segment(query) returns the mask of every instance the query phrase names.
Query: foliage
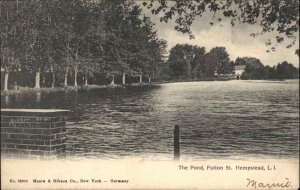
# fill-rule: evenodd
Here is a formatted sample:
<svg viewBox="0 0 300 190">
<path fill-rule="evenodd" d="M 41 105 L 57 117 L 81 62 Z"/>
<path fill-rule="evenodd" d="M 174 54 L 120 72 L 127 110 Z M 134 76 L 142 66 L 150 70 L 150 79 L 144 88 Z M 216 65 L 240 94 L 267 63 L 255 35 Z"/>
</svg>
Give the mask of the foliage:
<svg viewBox="0 0 300 190">
<path fill-rule="evenodd" d="M 245 64 L 246 66 L 245 70 L 241 77 L 243 79 L 265 79 L 265 71 L 264 66 L 259 59 L 251 57 L 243 57 L 245 58 L 241 58 Z M 236 61 L 236 64 L 240 64 L 238 62 L 239 57 Z"/>
<path fill-rule="evenodd" d="M 192 79 L 201 80 L 213 80 L 217 79 L 216 75 L 230 75 L 234 73 L 234 66 L 245 65 L 245 70 L 242 75 L 241 78 L 246 80 L 251 79 L 251 80 L 274 79 L 294 79 L 299 78 L 299 69 L 295 67 L 291 64 L 285 61 L 273 67 L 268 66 L 264 66 L 260 60 L 256 58 L 252 57 L 238 57 L 235 61 L 230 61 L 228 53 L 224 47 L 216 47 L 212 48 L 210 52 L 205 53 L 205 49 L 197 46 L 193 46 L 186 44 L 178 44 L 172 48 L 171 47 L 169 58 L 165 70 L 168 74 L 170 78 L 175 80 L 182 79 L 188 80 Z M 191 68 L 193 75 L 190 77 L 188 77 L 188 62 L 192 63 L 191 64 Z M 189 54 L 193 57 L 191 61 L 187 59 Z"/>
<path fill-rule="evenodd" d="M 168 64 L 170 69 L 170 73 L 171 77 L 175 77 L 191 79 L 195 74 L 194 70 L 198 63 L 196 62 L 201 61 L 206 50 L 202 47 L 194 46 L 187 44 L 177 44 L 177 45 L 172 48 L 171 48 L 169 57 L 168 62 Z"/>
<path fill-rule="evenodd" d="M 168 63 L 169 71 L 171 78 L 196 79 L 210 79 L 214 77 L 214 73 L 216 72 L 219 74 L 228 74 L 232 73 L 234 67 L 234 63 L 230 62 L 229 56 L 225 48 L 226 47 L 216 47 L 212 48 L 210 52 L 205 53 L 205 48 L 203 47 L 194 46 L 186 44 L 178 44 L 172 48 L 171 47 Z"/>
<path fill-rule="evenodd" d="M 278 63 L 274 71 L 274 75 L 270 77 L 272 78 L 281 79 L 299 79 L 299 68 L 294 67 L 292 64 L 285 61 L 281 63 Z"/>
<path fill-rule="evenodd" d="M 225 47 L 215 47 L 211 49 L 211 50 L 206 56 L 206 62 L 210 65 L 209 74 L 211 76 L 213 75 L 214 71 L 217 71 L 218 74 L 226 74 L 231 72 L 230 69 L 225 68 L 228 67 L 229 67 L 229 63 L 230 59 L 229 60 L 229 55 L 227 52 Z M 226 71 L 229 70 L 228 72 Z"/>
<path fill-rule="evenodd" d="M 151 2 L 147 1 L 144 1 L 143 5 L 150 9 L 153 14 L 161 14 L 160 22 L 167 22 L 172 19 L 175 19 L 176 24 L 175 29 L 180 32 L 189 34 L 190 38 L 194 38 L 191 27 L 197 17 L 201 17 L 205 14 L 211 14 L 213 18 L 209 21 L 211 25 L 213 25 L 218 22 L 220 22 L 226 18 L 230 19 L 232 26 L 236 25 L 238 23 L 259 24 L 261 27 L 261 34 L 268 32 L 276 31 L 280 34 L 276 38 L 276 43 L 281 43 L 285 38 L 292 39 L 287 47 L 292 47 L 295 43 L 299 28 L 299 0 L 271 0 L 273 1 L 263 0 L 248 1 L 238 0 L 227 0 L 223 1 L 209 0 L 197 0 L 193 1 L 183 0 L 161 0 L 157 1 L 151 0 Z M 259 34 L 250 34 L 254 37 Z M 266 44 L 271 45 L 269 40 Z"/>
<path fill-rule="evenodd" d="M 296 55 L 300 56 L 299 51 L 299 50 L 298 48 L 295 52 Z"/>
<path fill-rule="evenodd" d="M 56 77 L 62 78 L 67 77 L 73 73 L 75 84 L 76 86 L 77 74 L 86 77 L 93 77 L 98 74 L 114 73 L 119 74 L 123 72 L 138 68 L 144 72 L 154 74 L 161 66 L 165 51 L 166 46 L 166 42 L 158 38 L 154 24 L 146 17 L 142 17 L 141 8 L 135 2 L 126 0 L 104 1 L 82 0 L 56 1 L 48 0 L 26 0 L 22 1 L 16 0 L 8 0 L 0 2 L 1 26 L 4 26 L 1 32 L 1 66 L 8 70 L 13 70 L 20 69 L 26 72 L 33 73 L 39 71 L 45 73 L 52 72 L 54 81 Z"/>
<path fill-rule="evenodd" d="M 291 64 L 285 61 L 281 63 L 278 63 L 277 66 L 272 67 L 268 66 L 263 66 L 259 59 L 246 57 L 247 58 L 239 58 L 236 60 L 236 64 L 238 64 L 238 65 L 243 62 L 246 66 L 245 71 L 240 78 L 245 79 L 250 79 L 254 80 L 261 79 L 295 79 L 299 78 L 299 69 L 295 67 Z"/>
</svg>

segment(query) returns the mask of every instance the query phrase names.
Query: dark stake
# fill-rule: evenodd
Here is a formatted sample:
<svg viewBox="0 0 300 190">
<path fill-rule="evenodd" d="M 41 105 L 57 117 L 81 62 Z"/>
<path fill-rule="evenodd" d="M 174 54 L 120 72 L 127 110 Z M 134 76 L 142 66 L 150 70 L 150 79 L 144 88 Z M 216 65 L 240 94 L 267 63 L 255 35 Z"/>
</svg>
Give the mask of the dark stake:
<svg viewBox="0 0 300 190">
<path fill-rule="evenodd" d="M 179 160 L 180 156 L 180 151 L 179 136 L 179 126 L 177 125 L 175 125 L 174 134 L 174 160 Z"/>
</svg>

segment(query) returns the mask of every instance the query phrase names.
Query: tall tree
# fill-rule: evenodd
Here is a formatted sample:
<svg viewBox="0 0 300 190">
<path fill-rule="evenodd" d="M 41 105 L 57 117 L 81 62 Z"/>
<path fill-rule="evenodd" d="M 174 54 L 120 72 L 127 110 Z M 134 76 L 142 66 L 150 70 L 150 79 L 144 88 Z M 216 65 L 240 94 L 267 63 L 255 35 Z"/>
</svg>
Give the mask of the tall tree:
<svg viewBox="0 0 300 190">
<path fill-rule="evenodd" d="M 188 44 L 177 44 L 177 45 L 172 48 L 171 47 L 168 63 L 170 68 L 171 74 L 171 76 L 175 77 L 179 77 L 183 78 L 192 79 L 194 74 L 193 69 L 194 71 L 196 66 L 198 63 L 196 62 L 200 61 L 200 58 L 204 55 L 205 49 L 197 46 L 193 46 Z"/>
<path fill-rule="evenodd" d="M 282 79 L 294 79 L 299 78 L 299 69 L 298 69 L 291 64 L 286 61 L 285 61 L 281 63 L 278 63 L 275 69 L 275 77 L 273 78 Z"/>
<path fill-rule="evenodd" d="M 209 66 L 207 70 L 208 74 L 208 76 L 212 77 L 214 73 L 215 72 L 217 72 L 219 74 L 227 74 L 222 70 L 222 66 L 224 65 L 228 65 L 230 60 L 229 58 L 229 54 L 227 52 L 225 47 L 215 47 L 211 49 L 209 53 L 207 53 L 206 58 L 206 62 Z"/>
<path fill-rule="evenodd" d="M 9 77 L 9 73 L 20 68 L 20 60 L 19 58 L 22 53 L 18 47 L 22 40 L 20 35 L 21 27 L 22 26 L 20 21 L 22 9 L 18 1 L 0 1 L 0 20 L 1 28 L 0 32 L 1 38 L 1 68 L 3 68 L 5 72 L 4 83 L 4 90 L 7 91 L 8 89 Z"/>
<path fill-rule="evenodd" d="M 259 59 L 252 57 L 245 57 L 238 59 L 241 60 L 241 59 L 244 60 L 239 62 L 244 62 L 244 65 L 246 65 L 245 70 L 241 77 L 243 79 L 264 79 L 266 75 L 264 68 L 264 66 Z"/>
<path fill-rule="evenodd" d="M 141 8 L 135 2 L 126 0 L 104 1 L 82 0 L 77 1 L 73 0 L 67 1 L 33 0 L 17 1 L 1 1 L 1 25 L 5 29 L 1 31 L 1 65 L 6 71 L 5 84 L 7 84 L 8 74 L 10 70 L 22 68 L 22 72 L 35 74 L 35 88 L 40 89 L 41 78 L 45 84 L 50 78 L 47 73 L 52 73 L 51 86 L 55 86 L 57 77 L 64 80 L 64 85 L 67 86 L 70 74 L 74 75 L 74 86 L 78 85 L 77 80 L 79 76 L 83 76 L 86 84 L 88 84 L 88 78 L 92 78 L 97 73 L 110 73 L 113 75 L 125 74 L 132 69 L 137 68 L 149 74 L 154 72 L 158 67 L 163 58 L 163 54 L 166 47 L 166 42 L 162 40 L 158 39 L 154 26 L 150 19 L 142 16 Z"/>
</svg>

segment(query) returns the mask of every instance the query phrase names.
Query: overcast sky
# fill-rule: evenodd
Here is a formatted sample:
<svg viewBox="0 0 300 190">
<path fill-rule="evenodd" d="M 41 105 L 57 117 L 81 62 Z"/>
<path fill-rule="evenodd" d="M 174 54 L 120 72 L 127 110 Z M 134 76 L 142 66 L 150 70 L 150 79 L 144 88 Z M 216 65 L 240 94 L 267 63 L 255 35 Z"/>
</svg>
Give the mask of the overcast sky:
<svg viewBox="0 0 300 190">
<path fill-rule="evenodd" d="M 275 53 L 271 51 L 268 53 L 265 51 L 269 49 L 265 44 L 269 38 L 275 40 L 276 33 L 268 33 L 254 38 L 249 35 L 253 32 L 260 32 L 260 25 L 239 24 L 234 27 L 231 26 L 229 21 L 225 20 L 220 23 L 213 26 L 209 24 L 211 17 L 207 15 L 204 17 L 197 19 L 193 24 L 192 31 L 195 36 L 195 39 L 190 40 L 188 35 L 177 32 L 174 28 L 176 22 L 172 21 L 165 23 L 159 21 L 159 16 L 151 14 L 149 10 L 143 7 L 143 11 L 145 15 L 151 17 L 151 19 L 155 24 L 160 38 L 167 40 L 168 44 L 168 50 L 178 43 L 186 43 L 203 47 L 209 52 L 211 48 L 218 46 L 224 46 L 229 54 L 231 60 L 235 60 L 238 57 L 242 57 L 246 56 L 255 57 L 261 60 L 264 65 L 271 65 L 269 66 L 277 65 L 278 62 L 287 61 L 299 68 L 299 57 L 295 54 L 295 50 L 299 47 L 299 38 L 297 39 L 297 43 L 291 48 L 286 48 L 287 43 L 277 44 Z"/>
</svg>

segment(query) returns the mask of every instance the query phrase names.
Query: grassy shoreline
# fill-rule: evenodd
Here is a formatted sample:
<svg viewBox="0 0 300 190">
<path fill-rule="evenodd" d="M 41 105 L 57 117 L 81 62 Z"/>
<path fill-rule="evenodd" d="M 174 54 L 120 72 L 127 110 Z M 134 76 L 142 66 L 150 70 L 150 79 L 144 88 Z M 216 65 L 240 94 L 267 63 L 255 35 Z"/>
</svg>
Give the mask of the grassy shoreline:
<svg viewBox="0 0 300 190">
<path fill-rule="evenodd" d="M 6 91 L 1 90 L 1 96 L 14 95 L 18 94 L 33 93 L 56 92 L 69 91 L 84 90 L 101 89 L 120 88 L 132 87 L 151 86 L 155 86 L 159 83 L 135 83 L 131 84 L 127 84 L 125 85 L 117 84 L 111 85 L 113 84 L 105 85 L 94 85 L 80 86 L 74 87 L 76 86 L 58 87 L 50 88 L 52 87 L 46 88 L 42 88 L 38 89 L 26 87 L 18 87 L 18 89 L 17 90 L 13 89 Z"/>
<path fill-rule="evenodd" d="M 45 88 L 43 87 L 39 89 L 32 88 L 28 87 L 18 87 L 18 90 L 12 89 L 5 91 L 1 90 L 1 96 L 13 95 L 20 94 L 30 93 L 49 92 L 56 92 L 69 91 L 82 90 L 103 89 L 120 88 L 133 87 L 156 86 L 162 84 L 172 83 L 189 82 L 196 82 L 207 81 L 205 82 L 212 81 L 210 82 L 215 81 L 217 80 L 163 80 L 163 81 L 147 83 L 140 83 L 124 84 L 126 85 L 121 84 L 95 85 L 80 86 L 74 87 L 76 86 L 59 87 L 55 87 L 53 88 L 49 87 Z M 273 82 L 277 81 L 278 82 L 282 82 L 288 80 L 296 80 L 294 79 L 264 79 L 263 81 L 268 81 Z M 262 80 L 242 80 L 244 81 L 251 82 L 256 81 L 260 81 Z M 236 81 L 234 80 L 225 80 L 228 81 Z M 298 80 L 300 79 L 295 79 Z"/>
</svg>

